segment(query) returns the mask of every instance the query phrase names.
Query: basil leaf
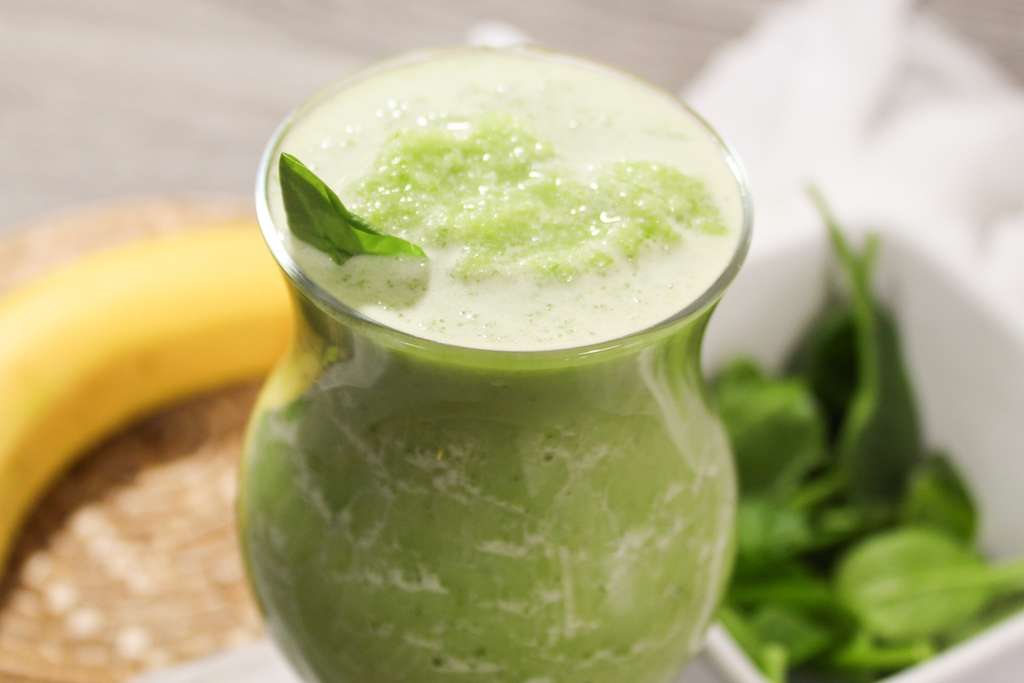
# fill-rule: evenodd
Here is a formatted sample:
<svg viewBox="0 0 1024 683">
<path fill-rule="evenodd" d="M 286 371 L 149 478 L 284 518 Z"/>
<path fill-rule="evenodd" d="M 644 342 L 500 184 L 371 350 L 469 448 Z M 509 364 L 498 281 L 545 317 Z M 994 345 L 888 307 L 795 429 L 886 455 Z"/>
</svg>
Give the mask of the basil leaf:
<svg viewBox="0 0 1024 683">
<path fill-rule="evenodd" d="M 322 251 L 336 262 L 341 263 L 355 255 L 380 255 L 384 256 L 403 255 L 425 257 L 423 250 L 418 246 L 398 237 L 384 234 L 347 209 L 333 190 L 297 158 L 287 153 L 282 153 L 279 162 L 279 173 L 282 196 L 290 230 L 299 239 Z"/>
<path fill-rule="evenodd" d="M 972 542 L 976 534 L 978 515 L 975 504 L 968 489 L 959 474 L 944 456 L 936 455 L 919 464 L 912 473 L 902 511 L 903 518 L 908 524 L 932 527 L 941 530 L 966 543 Z"/>
<path fill-rule="evenodd" d="M 742 494 L 782 497 L 792 493 L 813 469 L 823 462 L 826 452 L 824 419 L 813 396 L 801 381 L 768 378 L 749 360 L 739 360 L 724 369 L 714 384 L 715 401 L 732 445 Z"/>
</svg>

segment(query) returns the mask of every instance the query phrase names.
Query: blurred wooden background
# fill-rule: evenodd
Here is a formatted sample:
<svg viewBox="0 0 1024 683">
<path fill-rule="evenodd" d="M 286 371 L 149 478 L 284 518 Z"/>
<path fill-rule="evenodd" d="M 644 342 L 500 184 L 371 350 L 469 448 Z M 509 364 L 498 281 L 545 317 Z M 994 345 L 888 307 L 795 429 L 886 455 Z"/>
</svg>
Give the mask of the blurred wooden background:
<svg viewBox="0 0 1024 683">
<path fill-rule="evenodd" d="M 676 90 L 687 81 L 715 48 L 745 31 L 774 0 L 174 0 L 0 0 L 0 230 L 45 211 L 93 200 L 157 194 L 247 195 L 251 190 L 258 155 L 276 122 L 316 87 L 366 63 L 409 49 L 462 42 L 467 28 L 482 19 L 512 22 L 541 43 L 614 63 Z M 925 0 L 920 4 L 949 21 L 1024 81 L 1024 0 Z"/>
</svg>

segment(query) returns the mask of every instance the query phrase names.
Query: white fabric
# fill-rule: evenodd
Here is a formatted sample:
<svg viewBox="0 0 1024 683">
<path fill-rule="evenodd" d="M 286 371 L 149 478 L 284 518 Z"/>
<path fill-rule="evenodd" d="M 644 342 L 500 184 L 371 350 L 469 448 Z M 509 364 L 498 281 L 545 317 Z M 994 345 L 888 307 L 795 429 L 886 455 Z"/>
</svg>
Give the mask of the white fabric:
<svg viewBox="0 0 1024 683">
<path fill-rule="evenodd" d="M 1024 92 L 981 52 L 969 46 L 907 0 L 797 0 L 770 12 L 750 34 L 717 54 L 683 96 L 733 144 L 749 171 L 755 206 L 754 255 L 802 230 L 820 229 L 802 190 L 811 181 L 822 187 L 840 217 L 853 228 L 903 229 L 973 269 L 1010 316 L 1024 317 Z"/>
</svg>

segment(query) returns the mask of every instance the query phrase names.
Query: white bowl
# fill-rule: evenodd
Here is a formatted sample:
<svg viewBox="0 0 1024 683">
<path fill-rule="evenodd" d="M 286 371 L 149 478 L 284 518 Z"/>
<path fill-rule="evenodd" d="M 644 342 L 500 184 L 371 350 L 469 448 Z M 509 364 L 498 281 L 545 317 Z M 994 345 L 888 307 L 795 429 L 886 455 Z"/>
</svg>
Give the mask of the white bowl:
<svg viewBox="0 0 1024 683">
<path fill-rule="evenodd" d="M 929 446 L 945 448 L 965 477 L 979 505 L 981 516 L 980 546 L 993 559 L 1024 557 L 1024 350 L 1024 321 L 1002 312 L 965 268 L 921 240 L 911 240 L 895 232 L 884 235 L 877 279 L 878 292 L 896 315 Z M 796 338 L 822 305 L 831 255 L 823 228 L 756 251 L 722 302 L 710 326 L 705 347 L 707 366 L 713 368 L 739 353 L 752 355 L 770 367 L 778 367 Z M 887 683 L 1019 683 L 1024 680 L 1024 613 L 1008 620 L 919 666 L 886 679 Z M 724 630 L 717 626 L 709 636 L 704 654 L 688 668 L 680 680 L 689 683 L 768 683 Z"/>
</svg>

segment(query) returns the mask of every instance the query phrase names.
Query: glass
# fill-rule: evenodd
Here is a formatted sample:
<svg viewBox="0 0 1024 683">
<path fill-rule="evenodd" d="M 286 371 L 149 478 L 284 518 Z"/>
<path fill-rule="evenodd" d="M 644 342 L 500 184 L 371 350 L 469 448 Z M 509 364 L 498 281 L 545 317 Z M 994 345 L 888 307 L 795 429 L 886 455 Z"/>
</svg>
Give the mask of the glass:
<svg viewBox="0 0 1024 683">
<path fill-rule="evenodd" d="M 670 319 L 626 337 L 581 348 L 520 352 L 471 349 L 430 341 L 382 326 L 346 306 L 306 277 L 285 249 L 268 207 L 265 189 L 287 121 L 267 147 L 256 186 L 260 226 L 291 286 L 297 322 L 292 348 L 268 381 L 252 419 L 241 476 L 239 512 L 240 534 L 251 583 L 271 634 L 306 681 L 328 683 L 437 683 L 454 680 L 529 683 L 658 683 L 671 680 L 699 647 L 725 587 L 732 555 L 735 483 L 727 439 L 708 403 L 700 366 L 701 339 L 712 310 L 743 260 L 749 239 L 750 208 L 741 171 L 723 143 L 745 201 L 743 233 L 729 267 L 702 296 Z"/>
</svg>

